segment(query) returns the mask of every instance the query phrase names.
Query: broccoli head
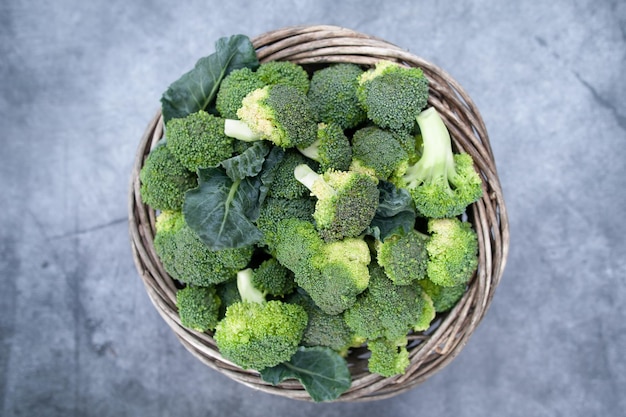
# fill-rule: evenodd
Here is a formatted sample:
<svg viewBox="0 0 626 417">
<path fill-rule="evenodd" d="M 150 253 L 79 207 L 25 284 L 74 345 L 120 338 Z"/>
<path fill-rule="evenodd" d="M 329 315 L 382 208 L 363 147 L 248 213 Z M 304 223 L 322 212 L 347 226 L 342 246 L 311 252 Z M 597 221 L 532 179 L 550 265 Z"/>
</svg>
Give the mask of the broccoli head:
<svg viewBox="0 0 626 417">
<path fill-rule="evenodd" d="M 269 186 L 268 195 L 275 198 L 294 199 L 301 198 L 309 194 L 309 190 L 294 177 L 294 169 L 299 165 L 307 163 L 311 163 L 301 153 L 294 149 L 287 149 L 282 160 L 273 167 L 271 172 L 272 178 L 271 185 Z"/>
<path fill-rule="evenodd" d="M 265 139 L 283 148 L 298 147 L 306 147 L 312 144 L 317 138 L 317 124 L 315 115 L 306 95 L 296 87 L 285 85 L 269 85 L 251 92 L 242 100 L 242 106 L 237 110 L 237 115 L 240 120 L 227 119 L 224 126 L 226 135 L 243 141 L 253 141 Z"/>
<path fill-rule="evenodd" d="M 195 173 L 188 170 L 174 157 L 165 145 L 159 145 L 152 150 L 147 157 L 140 172 L 139 178 L 141 183 L 140 194 L 143 202 L 156 210 L 176 211 L 181 210 L 183 205 L 185 192 L 197 186 L 197 177 Z"/>
<path fill-rule="evenodd" d="M 354 171 L 367 173 L 382 180 L 387 180 L 393 175 L 398 175 L 404 172 L 408 165 L 408 155 L 396 138 L 391 132 L 381 129 L 375 126 L 369 126 L 360 129 L 355 132 L 352 138 L 352 145 L 353 157 L 350 169 Z"/>
<path fill-rule="evenodd" d="M 461 284 L 454 286 L 446 287 L 434 283 L 429 279 L 425 278 L 418 281 L 418 283 L 427 295 L 432 299 L 435 311 L 438 313 L 447 311 L 454 307 L 464 294 L 467 288 L 467 284 Z"/>
<path fill-rule="evenodd" d="M 319 163 L 319 167 L 321 172 L 329 170 L 348 170 L 352 160 L 352 150 L 350 142 L 339 125 L 332 123 L 318 123 L 317 138 L 313 144 L 305 148 L 299 148 L 300 152 L 307 157 Z"/>
<path fill-rule="evenodd" d="M 281 297 L 290 293 L 296 289 L 296 285 L 293 277 L 293 273 L 282 265 L 273 257 L 265 260 L 253 271 L 251 284 L 265 295 L 279 296 Z"/>
<path fill-rule="evenodd" d="M 176 303 L 180 319 L 183 326 L 187 327 L 200 332 L 204 332 L 208 330 L 214 330 L 218 322 L 221 301 L 217 294 L 214 286 L 205 287 L 193 286 L 188 286 L 177 291 L 176 296 Z"/>
<path fill-rule="evenodd" d="M 452 287 L 465 284 L 471 279 L 478 266 L 478 243 L 477 236 L 470 223 L 461 221 L 457 218 L 448 218 L 444 219 L 430 219 L 428 223 L 428 230 L 431 236 L 425 247 L 429 256 L 427 271 L 427 276 L 433 283 L 446 287 Z"/>
<path fill-rule="evenodd" d="M 260 80 L 258 74 L 247 67 L 243 67 L 232 71 L 224 78 L 220 84 L 218 92 L 216 96 L 216 108 L 222 117 L 228 119 L 237 119 L 237 110 L 241 107 L 243 98 L 249 93 L 266 85 L 263 81 Z"/>
<path fill-rule="evenodd" d="M 344 130 L 354 128 L 366 120 L 366 113 L 360 104 L 357 95 L 358 78 L 364 72 L 358 65 L 349 63 L 339 63 L 315 71 L 312 76 L 308 96 L 314 109 L 317 113 L 320 121 L 331 124 L 337 124 Z"/>
<path fill-rule="evenodd" d="M 245 369 L 261 370 L 289 360 L 296 351 L 301 340 L 308 321 L 307 313 L 302 306 L 288 303 L 277 300 L 265 301 L 262 295 L 252 284 L 252 270 L 248 268 L 239 272 L 237 276 L 237 281 L 242 301 L 234 303 L 227 308 L 225 317 L 217 324 L 214 336 L 215 341 L 220 352 L 226 359 Z"/>
<path fill-rule="evenodd" d="M 357 93 L 360 103 L 367 113 L 367 117 L 381 128 L 388 128 L 395 131 L 412 129 L 415 124 L 415 118 L 427 104 L 428 94 L 428 81 L 420 68 L 405 67 L 390 61 L 379 61 L 374 68 L 369 70 L 360 75 Z"/>
<path fill-rule="evenodd" d="M 157 218 L 156 227 L 156 234 L 154 240 L 154 247 L 166 271 L 174 278 L 184 283 L 201 286 L 207 286 L 225 281 L 234 277 L 237 272 L 246 266 L 252 257 L 253 247 L 246 247 L 213 251 L 204 244 L 192 229 L 188 227 L 181 212 L 161 212 Z"/>
<path fill-rule="evenodd" d="M 263 243 L 267 246 L 271 248 L 274 244 L 276 236 L 280 229 L 279 223 L 286 219 L 291 219 L 308 221 L 312 221 L 312 216 L 315 209 L 315 200 L 311 198 L 285 199 L 269 197 L 264 200 L 259 216 L 255 224 L 263 234 Z"/>
<path fill-rule="evenodd" d="M 377 179 L 369 175 L 350 171 L 335 171 L 331 170 L 319 175 L 306 165 L 299 165 L 294 172 L 295 177 L 307 187 L 317 199 L 316 207 L 313 215 L 318 232 L 326 241 L 339 240 L 343 238 L 359 236 L 370 224 L 376 213 L 379 201 L 379 192 Z"/>
<path fill-rule="evenodd" d="M 296 88 L 306 95 L 309 90 L 310 82 L 308 74 L 301 66 L 289 61 L 270 61 L 261 64 L 257 70 L 256 73 L 259 79 L 260 80 L 267 85 L 287 85 Z"/>
<path fill-rule="evenodd" d="M 406 347 L 408 341 L 406 337 L 402 337 L 397 340 L 389 340 L 384 338 L 380 338 L 368 341 L 367 348 L 372 353 L 368 361 L 368 368 L 370 372 L 378 374 L 385 377 L 404 374 L 410 363 L 408 351 Z"/>
<path fill-rule="evenodd" d="M 396 285 L 408 285 L 417 280 L 423 279 L 426 275 L 428 260 L 428 254 L 426 247 L 429 237 L 421 233 L 414 229 L 406 233 L 399 231 L 385 238 L 384 241 L 377 241 L 376 246 L 377 262 L 383 269 L 388 278 L 392 280 Z"/>
<path fill-rule="evenodd" d="M 196 172 L 198 168 L 213 167 L 217 165 L 223 160 L 233 156 L 233 139 L 224 134 L 224 119 L 201 110 L 182 118 L 172 119 L 167 122 L 165 134 L 166 138 L 166 145 L 172 154 L 189 170 Z"/>
<path fill-rule="evenodd" d="M 468 205 L 478 200 L 482 195 L 482 180 L 474 168 L 472 157 L 466 153 L 455 154 L 452 150 L 450 135 L 444 123 L 436 109 L 432 107 L 421 112 L 417 119 L 420 128 L 423 145 L 423 151 L 419 160 L 414 164 L 409 166 L 403 174 L 392 180 L 397 186 L 405 188 L 411 193 L 417 209 L 422 216 L 429 218 L 440 218 L 457 216 L 463 213 Z"/>
</svg>

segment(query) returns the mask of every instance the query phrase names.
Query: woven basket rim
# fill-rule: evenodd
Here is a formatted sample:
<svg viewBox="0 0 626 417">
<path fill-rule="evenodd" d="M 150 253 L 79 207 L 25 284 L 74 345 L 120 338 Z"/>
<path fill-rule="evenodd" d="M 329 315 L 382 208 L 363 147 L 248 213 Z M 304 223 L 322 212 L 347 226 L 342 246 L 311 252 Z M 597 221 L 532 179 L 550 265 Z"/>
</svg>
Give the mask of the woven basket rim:
<svg viewBox="0 0 626 417">
<path fill-rule="evenodd" d="M 350 62 L 369 67 L 382 59 L 392 60 L 404 65 L 422 68 L 430 83 L 429 105 L 435 107 L 442 116 L 452 136 L 454 147 L 471 155 L 484 183 L 483 197 L 468 209 L 468 219 L 476 229 L 479 245 L 479 267 L 469 286 L 468 291 L 452 310 L 440 316 L 429 334 L 412 336 L 410 346 L 410 365 L 404 375 L 385 378 L 362 369 L 362 360 L 349 358 L 353 379 L 351 388 L 336 401 L 367 401 L 388 398 L 410 390 L 447 366 L 461 351 L 487 311 L 505 269 L 509 244 L 509 228 L 506 208 L 493 154 L 484 122 L 475 104 L 458 82 L 445 71 L 428 61 L 384 40 L 343 27 L 326 25 L 287 26 L 262 34 L 252 39 L 260 61 L 287 60 L 303 65 L 326 65 L 331 63 Z M 146 156 L 163 134 L 163 119 L 159 109 L 148 125 L 140 141 L 133 165 L 130 181 L 128 204 L 130 242 L 135 265 L 153 305 L 187 350 L 207 366 L 249 387 L 268 393 L 299 400 L 311 401 L 299 383 L 289 380 L 275 386 L 264 382 L 256 371 L 242 369 L 222 357 L 210 335 L 185 328 L 180 322 L 175 305 L 176 284 L 163 268 L 154 249 L 153 243 L 156 212 L 141 201 L 139 174 Z"/>
</svg>

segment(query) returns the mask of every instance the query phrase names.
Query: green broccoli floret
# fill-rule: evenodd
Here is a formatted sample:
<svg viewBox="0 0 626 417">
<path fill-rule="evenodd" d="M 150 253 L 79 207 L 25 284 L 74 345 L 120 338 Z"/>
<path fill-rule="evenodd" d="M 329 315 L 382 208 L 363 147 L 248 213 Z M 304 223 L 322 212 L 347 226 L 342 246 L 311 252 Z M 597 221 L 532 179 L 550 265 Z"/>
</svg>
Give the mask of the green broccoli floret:
<svg viewBox="0 0 626 417">
<path fill-rule="evenodd" d="M 447 287 L 435 284 L 429 279 L 425 278 L 418 281 L 418 283 L 427 295 L 432 299 L 435 311 L 438 313 L 447 311 L 454 307 L 464 294 L 467 288 L 467 284 L 460 284 L 455 286 Z"/>
<path fill-rule="evenodd" d="M 391 180 L 399 187 L 406 188 L 411 194 L 415 202 L 417 210 L 423 217 L 432 218 L 452 217 L 462 214 L 468 205 L 478 200 L 482 195 L 482 180 L 474 168 L 472 157 L 466 153 L 455 154 L 452 150 L 450 135 L 444 123 L 436 109 L 431 107 L 423 111 L 417 118 L 423 142 L 423 152 L 421 157 L 415 164 L 408 167 L 404 173 Z"/>
<path fill-rule="evenodd" d="M 407 234 L 401 230 L 385 238 L 384 241 L 376 241 L 375 245 L 378 263 L 383 269 L 388 278 L 392 280 L 396 285 L 408 285 L 419 279 L 423 279 L 426 275 L 428 260 L 428 254 L 426 247 L 429 237 L 412 228 Z"/>
<path fill-rule="evenodd" d="M 334 170 L 345 171 L 349 169 L 352 159 L 352 150 L 349 139 L 346 136 L 340 126 L 334 123 L 318 123 L 317 137 L 316 141 L 308 147 L 299 149 L 302 154 L 320 164 L 320 171 Z"/>
<path fill-rule="evenodd" d="M 278 296 L 282 297 L 294 291 L 296 286 L 292 272 L 279 263 L 275 258 L 270 258 L 265 260 L 253 271 L 252 280 L 252 285 L 266 295 Z"/>
<path fill-rule="evenodd" d="M 470 223 L 461 221 L 457 218 L 449 218 L 445 219 L 431 219 L 428 223 L 428 232 L 432 234 L 426 245 L 429 258 L 427 269 L 427 276 L 433 283 L 447 287 L 453 287 L 467 283 L 477 269 L 478 263 L 478 243 L 477 236 Z"/>
<path fill-rule="evenodd" d="M 287 149 L 281 161 L 273 167 L 271 172 L 272 178 L 271 184 L 267 195 L 275 198 L 294 199 L 301 198 L 309 194 L 309 190 L 295 178 L 294 173 L 295 168 L 299 165 L 312 162 L 306 159 L 301 153 L 294 149 Z"/>
<path fill-rule="evenodd" d="M 154 240 L 154 247 L 166 271 L 174 278 L 185 283 L 200 286 L 208 286 L 226 281 L 234 276 L 240 270 L 246 266 L 252 257 L 253 247 L 246 247 L 213 251 L 204 244 L 192 229 L 188 227 L 181 212 L 161 212 L 157 218 L 156 227 L 156 234 Z"/>
<path fill-rule="evenodd" d="M 370 372 L 378 374 L 385 377 L 404 374 L 410 363 L 408 351 L 406 347 L 408 341 L 406 337 L 402 337 L 395 341 L 391 341 L 384 338 L 380 338 L 369 341 L 367 346 L 372 355 L 368 360 L 368 367 Z"/>
<path fill-rule="evenodd" d="M 222 117 L 228 119 L 237 119 L 237 110 L 241 107 L 243 98 L 249 93 L 266 85 L 259 77 L 257 73 L 252 71 L 249 67 L 233 70 L 224 78 L 220 84 L 218 92 L 216 96 L 216 108 Z"/>
<path fill-rule="evenodd" d="M 378 180 L 369 175 L 350 171 L 335 171 L 331 170 L 319 175 L 306 165 L 299 165 L 294 172 L 295 177 L 308 188 L 317 199 L 316 207 L 313 216 L 316 222 L 317 230 L 326 241 L 339 240 L 343 238 L 359 236 L 370 224 L 376 212 L 379 200 Z"/>
<path fill-rule="evenodd" d="M 210 330 L 214 330 L 218 322 L 221 301 L 217 294 L 214 286 L 205 287 L 193 286 L 188 286 L 177 291 L 176 296 L 176 303 L 180 319 L 183 326 L 187 327 L 200 332 L 204 332 Z"/>
<path fill-rule="evenodd" d="M 165 133 L 166 139 L 166 145 L 172 154 L 189 170 L 196 172 L 198 168 L 216 166 L 223 160 L 232 156 L 233 150 L 233 139 L 224 134 L 224 119 L 201 110 L 182 118 L 168 120 Z"/>
<path fill-rule="evenodd" d="M 197 177 L 195 173 L 188 170 L 174 157 L 165 145 L 158 145 L 148 155 L 140 172 L 139 178 L 141 183 L 140 190 L 140 194 L 143 202 L 156 210 L 178 211 L 182 209 L 185 192 L 197 186 Z"/>
<path fill-rule="evenodd" d="M 242 301 L 233 304 L 228 307 L 224 318 L 217 324 L 214 336 L 217 347 L 223 356 L 237 365 L 245 369 L 261 370 L 289 360 L 296 351 L 302 338 L 308 319 L 305 309 L 301 306 L 284 302 L 277 300 L 265 301 L 261 292 L 251 284 L 253 271 L 249 268 L 239 272 L 236 277 Z"/>
<path fill-rule="evenodd" d="M 360 103 L 367 113 L 367 117 L 381 128 L 388 128 L 395 131 L 413 129 L 415 122 L 415 118 L 427 104 L 428 94 L 428 81 L 420 68 L 404 67 L 390 61 L 380 61 L 375 67 L 363 73 L 359 78 L 357 93 Z"/>
<path fill-rule="evenodd" d="M 266 198 L 260 210 L 260 214 L 255 224 L 263 234 L 263 243 L 270 248 L 274 245 L 276 235 L 279 230 L 279 223 L 286 219 L 293 219 L 309 221 L 313 220 L 312 216 L 315 209 L 315 200 L 311 198 L 288 199 L 270 198 Z"/>
<path fill-rule="evenodd" d="M 331 348 L 342 356 L 346 356 L 350 348 L 361 346 L 366 341 L 362 338 L 358 337 L 346 324 L 342 314 L 332 315 L 326 313 L 318 307 L 308 294 L 299 291 L 289 298 L 288 302 L 300 305 L 304 307 L 308 315 L 308 323 L 303 336 L 301 344 L 305 346 L 322 346 Z"/>
<path fill-rule="evenodd" d="M 386 275 L 380 266 L 372 262 L 369 266 L 369 287 L 357 297 L 357 302 L 344 313 L 347 325 L 354 330 L 356 334 L 369 340 L 381 338 L 396 341 L 405 336 L 412 330 L 424 330 L 436 315 L 431 301 L 417 284 L 402 286 L 395 285 Z"/>
<path fill-rule="evenodd" d="M 276 238 L 275 253 L 277 260 L 295 273 L 295 282 L 310 295 L 318 307 L 328 314 L 338 314 L 350 307 L 356 300 L 356 296 L 366 289 L 369 281 L 369 272 L 367 266 L 371 260 L 369 248 L 365 241 L 359 238 L 350 238 L 329 243 L 325 243 L 319 236 L 313 224 L 309 222 L 295 219 L 288 219 L 280 222 Z"/>
<path fill-rule="evenodd" d="M 392 133 L 374 126 L 369 126 L 360 129 L 355 132 L 352 138 L 352 147 L 353 157 L 350 169 L 359 172 L 367 173 L 382 180 L 387 180 L 393 175 L 398 175 L 404 172 L 408 165 L 408 155 Z"/>
<path fill-rule="evenodd" d="M 313 107 L 317 113 L 320 121 L 327 123 L 335 123 L 343 129 L 354 128 L 366 120 L 366 113 L 360 104 L 357 95 L 358 78 L 364 72 L 358 65 L 349 63 L 340 63 L 323 68 L 314 72 L 312 76 L 308 95 Z"/>
<path fill-rule="evenodd" d="M 310 82 L 308 74 L 301 66 L 289 61 L 270 61 L 261 64 L 257 70 L 256 73 L 259 79 L 267 85 L 288 85 L 296 88 L 306 95 L 309 90 Z"/>
<path fill-rule="evenodd" d="M 227 119 L 224 126 L 226 135 L 240 140 L 251 141 L 266 139 L 278 146 L 285 148 L 296 147 L 306 147 L 312 144 L 317 138 L 317 124 L 315 115 L 305 94 L 295 87 L 277 84 L 265 86 L 250 93 L 243 99 L 242 105 L 237 112 L 239 120 Z"/>
</svg>

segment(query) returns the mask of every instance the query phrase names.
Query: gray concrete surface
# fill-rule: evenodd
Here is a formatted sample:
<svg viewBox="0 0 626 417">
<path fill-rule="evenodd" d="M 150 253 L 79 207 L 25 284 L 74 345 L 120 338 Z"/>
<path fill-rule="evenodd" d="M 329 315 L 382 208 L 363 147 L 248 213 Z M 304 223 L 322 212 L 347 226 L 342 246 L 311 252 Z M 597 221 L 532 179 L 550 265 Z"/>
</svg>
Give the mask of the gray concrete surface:
<svg viewBox="0 0 626 417">
<path fill-rule="evenodd" d="M 54 2 L 6 0 L 0 4 L 0 186 L 3 210 L 0 220 L 0 415 L 5 416 L 395 416 L 624 416 L 626 407 L 626 260 L 625 227 L 626 124 L 626 3 L 620 1 L 570 0 L 515 2 L 493 1 L 280 1 L 91 1 L 61 0 Z M 128 179 L 136 145 L 166 86 L 212 49 L 216 38 L 235 33 L 254 35 L 282 26 L 312 23 L 340 25 L 382 37 L 445 68 L 465 87 L 479 106 L 489 130 L 510 214 L 511 248 L 508 266 L 489 313 L 458 358 L 426 383 L 393 399 L 364 404 L 307 404 L 256 392 L 201 365 L 183 348 L 153 308 L 136 273 L 128 243 L 126 201 Z"/>
</svg>

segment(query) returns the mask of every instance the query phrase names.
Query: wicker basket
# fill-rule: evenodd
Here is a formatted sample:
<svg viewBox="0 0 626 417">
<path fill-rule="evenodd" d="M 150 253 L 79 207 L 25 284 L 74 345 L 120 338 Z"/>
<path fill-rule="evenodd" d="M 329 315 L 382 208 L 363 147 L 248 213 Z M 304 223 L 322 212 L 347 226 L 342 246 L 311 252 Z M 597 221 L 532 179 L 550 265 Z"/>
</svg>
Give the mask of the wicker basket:
<svg viewBox="0 0 626 417">
<path fill-rule="evenodd" d="M 337 401 L 362 401 L 388 398 L 411 389 L 440 370 L 458 355 L 483 317 L 491 301 L 504 269 L 508 252 L 509 234 L 507 214 L 492 152 L 485 127 L 478 110 L 459 84 L 440 68 L 383 40 L 347 29 L 333 26 L 300 26 L 285 28 L 263 34 L 252 40 L 261 62 L 276 60 L 289 60 L 305 66 L 314 66 L 340 62 L 350 62 L 369 66 L 381 59 L 393 60 L 403 64 L 422 68 L 430 82 L 430 104 L 440 112 L 451 134 L 456 150 L 470 153 L 483 179 L 485 188 L 483 198 L 472 205 L 468 211 L 468 218 L 477 232 L 479 241 L 479 267 L 470 284 L 469 289 L 454 309 L 436 319 L 427 333 L 410 337 L 409 348 L 411 363 L 405 375 L 386 378 L 367 372 L 367 360 L 358 348 L 349 355 L 348 360 L 353 380 L 351 388 L 340 397 Z M 218 351 L 211 335 L 193 331 L 182 326 L 175 305 L 176 284 L 164 270 L 153 248 L 155 212 L 141 201 L 139 191 L 139 172 L 148 152 L 163 135 L 163 121 L 159 111 L 150 123 L 139 145 L 132 173 L 129 201 L 129 220 L 132 249 L 136 266 L 153 304 L 184 346 L 203 363 L 237 381 L 258 390 L 299 400 L 311 400 L 299 382 L 288 380 L 275 387 L 263 381 L 255 371 L 243 370 L 223 358 Z"/>
</svg>

